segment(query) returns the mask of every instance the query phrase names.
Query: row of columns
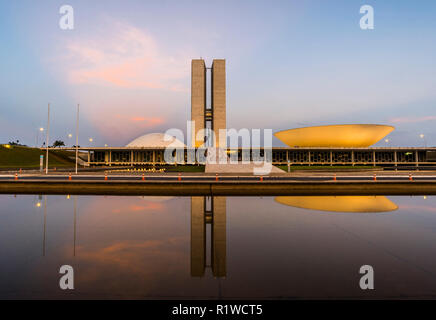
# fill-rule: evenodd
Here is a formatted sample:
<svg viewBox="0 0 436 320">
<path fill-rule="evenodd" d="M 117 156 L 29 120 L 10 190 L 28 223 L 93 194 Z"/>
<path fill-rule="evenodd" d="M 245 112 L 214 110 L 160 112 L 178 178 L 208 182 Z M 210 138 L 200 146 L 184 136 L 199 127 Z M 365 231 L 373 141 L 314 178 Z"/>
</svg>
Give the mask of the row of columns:
<svg viewBox="0 0 436 320">
<path fill-rule="evenodd" d="M 105 161 L 110 167 L 112 164 L 112 150 L 109 150 L 107 156 L 105 154 Z M 376 158 L 376 152 L 374 149 L 372 152 L 372 161 L 374 167 L 377 163 Z M 132 167 L 134 164 L 133 157 L 134 159 L 134 152 L 132 149 L 130 152 L 130 160 L 129 162 Z M 351 149 L 351 163 L 353 167 L 355 164 L 355 152 Z M 419 164 L 419 155 L 417 150 L 415 150 L 415 165 L 418 166 Z M 394 162 L 395 168 L 398 164 L 398 158 L 397 151 L 394 151 Z M 308 153 L 308 165 L 310 166 L 314 164 L 314 163 L 310 161 L 312 155 L 311 151 L 307 151 Z M 290 163 L 290 152 L 288 149 L 286 152 L 286 160 L 289 167 Z M 334 166 L 333 157 L 333 151 L 330 151 L 330 166 Z M 152 163 L 155 164 L 156 162 L 156 153 L 153 149 L 152 154 Z M 88 164 L 92 163 L 91 162 L 91 158 L 90 151 L 88 151 Z"/>
</svg>

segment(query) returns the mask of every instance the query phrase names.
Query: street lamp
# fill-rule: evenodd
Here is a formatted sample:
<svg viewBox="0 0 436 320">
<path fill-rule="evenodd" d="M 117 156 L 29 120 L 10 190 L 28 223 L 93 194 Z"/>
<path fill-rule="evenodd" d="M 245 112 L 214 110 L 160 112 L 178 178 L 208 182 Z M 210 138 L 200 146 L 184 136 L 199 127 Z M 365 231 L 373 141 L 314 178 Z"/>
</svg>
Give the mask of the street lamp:
<svg viewBox="0 0 436 320">
<path fill-rule="evenodd" d="M 70 139 L 74 136 L 70 133 L 68 135 L 69 140 Z"/>
<path fill-rule="evenodd" d="M 424 146 L 427 147 L 425 136 L 424 134 L 421 134 L 419 135 L 422 140 L 423 138 L 424 144 Z"/>
<path fill-rule="evenodd" d="M 91 142 L 93 142 L 93 138 L 89 138 L 89 142 L 93 143 Z"/>
<path fill-rule="evenodd" d="M 385 140 L 386 145 L 388 146 L 388 145 L 390 141 L 387 137 Z"/>
<path fill-rule="evenodd" d="M 38 147 L 39 137 L 39 133 L 44 131 L 44 128 L 42 127 L 40 127 L 37 132 L 36 139 L 36 147 Z"/>
</svg>

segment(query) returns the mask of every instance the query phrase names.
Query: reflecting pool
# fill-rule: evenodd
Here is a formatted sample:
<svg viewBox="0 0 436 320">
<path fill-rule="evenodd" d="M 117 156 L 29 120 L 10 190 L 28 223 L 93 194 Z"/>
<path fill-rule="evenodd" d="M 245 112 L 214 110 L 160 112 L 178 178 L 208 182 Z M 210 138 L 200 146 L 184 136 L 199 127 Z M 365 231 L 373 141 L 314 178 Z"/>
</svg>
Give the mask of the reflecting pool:
<svg viewBox="0 0 436 320">
<path fill-rule="evenodd" d="M 436 197 L 431 196 L 297 197 L 159 197 L 0 195 L 0 298 L 109 298 L 113 299 L 136 298 L 165 299 L 178 298 L 268 298 L 436 298 Z M 60 290 L 59 285 L 61 265 L 71 265 L 74 270 L 74 290 Z M 362 265 L 370 265 L 374 271 L 374 290 L 362 290 L 358 284 L 362 276 L 359 272 Z"/>
</svg>

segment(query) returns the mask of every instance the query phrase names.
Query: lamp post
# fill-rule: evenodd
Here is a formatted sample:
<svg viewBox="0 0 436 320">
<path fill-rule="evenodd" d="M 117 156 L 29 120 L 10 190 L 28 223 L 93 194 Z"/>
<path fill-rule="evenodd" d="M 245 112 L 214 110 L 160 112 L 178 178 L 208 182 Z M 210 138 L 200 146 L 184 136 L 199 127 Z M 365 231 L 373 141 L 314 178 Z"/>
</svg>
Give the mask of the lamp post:
<svg viewBox="0 0 436 320">
<path fill-rule="evenodd" d="M 69 140 L 69 141 L 66 146 L 70 144 L 72 145 L 71 140 L 73 136 L 70 132 L 67 136 Z"/>
<path fill-rule="evenodd" d="M 93 141 L 93 138 L 91 137 L 88 139 L 90 144 L 89 145 L 90 148 Z M 88 166 L 90 162 L 90 150 L 88 150 Z"/>
<path fill-rule="evenodd" d="M 38 144 L 39 140 L 39 133 L 44 131 L 44 128 L 42 127 L 40 127 L 37 132 L 36 139 L 36 143 L 35 147 L 37 148 L 39 143 Z"/>
<path fill-rule="evenodd" d="M 424 143 L 424 147 L 427 147 L 425 136 L 424 134 L 420 134 L 420 138 L 423 139 Z"/>
</svg>

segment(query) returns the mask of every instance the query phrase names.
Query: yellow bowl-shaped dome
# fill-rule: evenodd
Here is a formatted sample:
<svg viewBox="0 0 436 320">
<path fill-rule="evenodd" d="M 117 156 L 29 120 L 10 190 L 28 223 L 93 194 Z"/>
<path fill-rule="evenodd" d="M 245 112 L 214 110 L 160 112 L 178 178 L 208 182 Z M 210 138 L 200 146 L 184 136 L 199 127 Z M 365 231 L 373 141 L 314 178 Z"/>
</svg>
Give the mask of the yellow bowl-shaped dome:
<svg viewBox="0 0 436 320">
<path fill-rule="evenodd" d="M 394 127 L 385 125 L 365 124 L 351 124 L 349 125 L 334 125 L 307 127 L 280 131 L 274 134 L 278 139 L 290 147 L 368 147 L 376 143 L 394 130 Z"/>
<path fill-rule="evenodd" d="M 356 212 L 354 213 L 363 212 L 361 213 L 368 212 L 369 213 L 394 211 L 398 209 L 398 206 L 390 200 L 384 196 L 280 196 L 275 198 L 276 201 L 281 204 L 294 207 L 321 211 L 340 212 Z"/>
</svg>

